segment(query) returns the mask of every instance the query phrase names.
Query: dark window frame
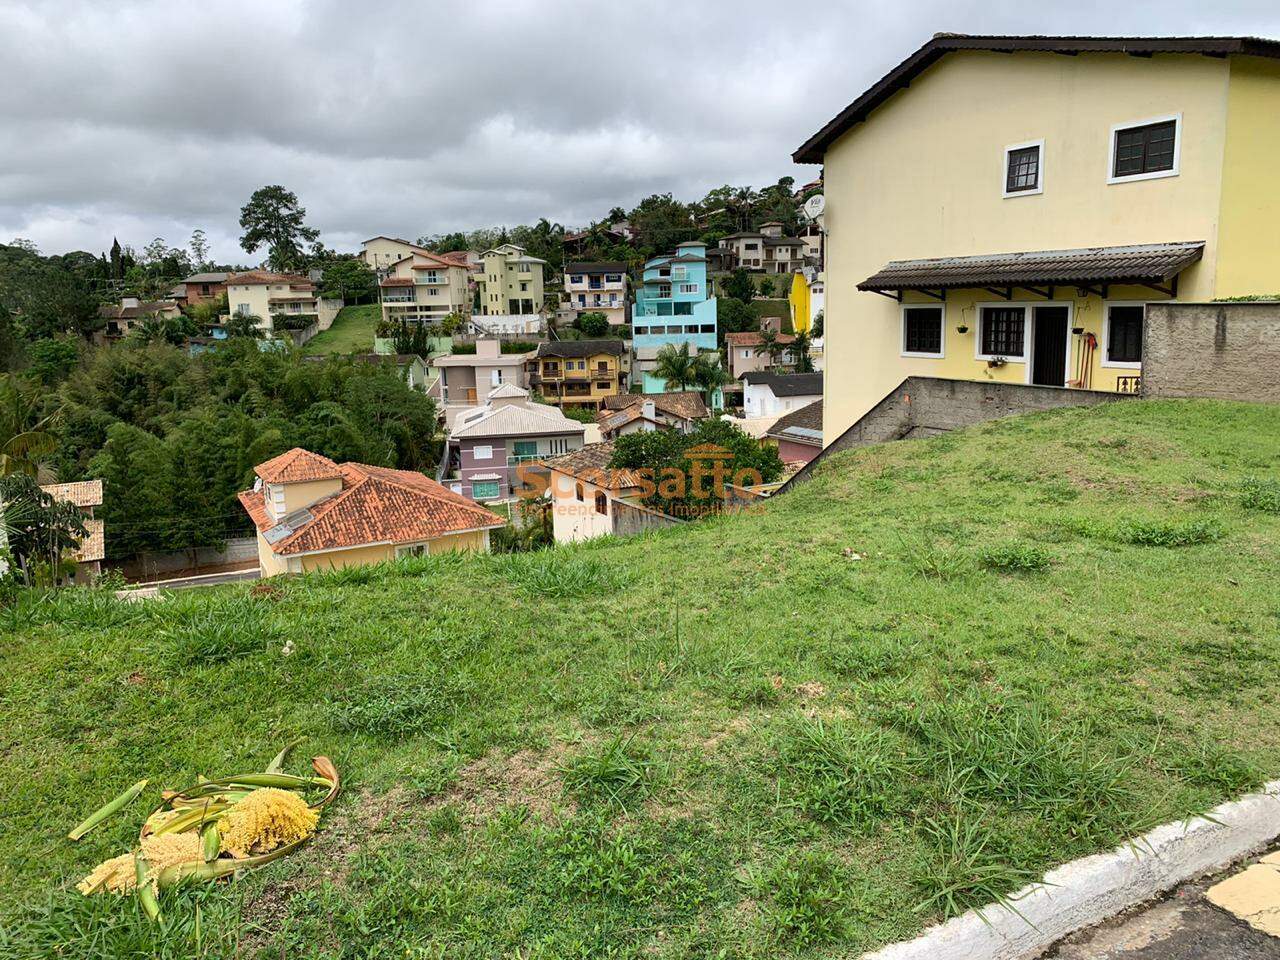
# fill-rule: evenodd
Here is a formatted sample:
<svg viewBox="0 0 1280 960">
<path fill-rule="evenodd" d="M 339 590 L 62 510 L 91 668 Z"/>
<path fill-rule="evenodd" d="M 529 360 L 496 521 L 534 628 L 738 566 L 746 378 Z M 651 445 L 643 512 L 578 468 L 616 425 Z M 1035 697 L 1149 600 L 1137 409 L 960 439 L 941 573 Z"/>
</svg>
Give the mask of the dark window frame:
<svg viewBox="0 0 1280 960">
<path fill-rule="evenodd" d="M 1111 153 L 1109 166 L 1111 183 L 1138 179 L 1178 175 L 1180 164 L 1181 115 L 1113 127 L 1110 147 Z"/>
<path fill-rule="evenodd" d="M 905 356 L 928 358 L 943 358 L 945 354 L 945 310 L 941 305 L 909 304 L 903 306 L 901 319 L 902 327 L 901 352 Z M 936 324 L 936 331 L 931 331 L 922 327 L 912 328 L 913 320 L 920 323 L 925 322 L 925 314 L 934 314 Z M 926 348 L 936 340 L 936 349 Z"/>
<path fill-rule="evenodd" d="M 1044 140 L 1010 146 L 1005 148 L 1004 178 L 1003 193 L 1005 197 L 1011 197 L 1043 193 Z M 1028 171 L 1034 171 L 1034 181 L 1030 183 L 1018 183 L 1027 176 Z M 1034 164 L 1023 164 L 1015 169 L 1015 164 L 1030 158 L 1034 158 Z"/>
<path fill-rule="evenodd" d="M 1106 341 L 1104 345 L 1104 365 L 1131 368 L 1140 368 L 1142 361 L 1143 332 L 1145 309 L 1141 303 L 1107 303 L 1106 308 Z M 1126 314 L 1121 323 L 1117 323 L 1115 314 L 1119 310 Z"/>
<path fill-rule="evenodd" d="M 978 339 L 981 358 L 1001 358 L 1025 361 L 1027 350 L 1027 307 L 1023 305 L 984 305 L 979 308 L 979 326 Z M 1017 352 L 1012 349 L 1015 338 L 1013 331 L 1017 331 Z"/>
</svg>

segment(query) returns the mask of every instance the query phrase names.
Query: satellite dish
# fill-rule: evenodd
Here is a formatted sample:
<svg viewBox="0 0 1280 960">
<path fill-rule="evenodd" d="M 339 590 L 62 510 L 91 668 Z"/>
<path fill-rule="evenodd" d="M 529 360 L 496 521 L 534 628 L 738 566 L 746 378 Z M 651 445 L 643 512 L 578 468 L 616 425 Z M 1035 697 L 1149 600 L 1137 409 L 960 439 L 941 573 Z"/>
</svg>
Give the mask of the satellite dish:
<svg viewBox="0 0 1280 960">
<path fill-rule="evenodd" d="M 824 213 L 825 205 L 825 200 L 823 194 L 814 194 L 805 201 L 803 208 L 805 214 L 811 220 L 815 220 Z"/>
</svg>

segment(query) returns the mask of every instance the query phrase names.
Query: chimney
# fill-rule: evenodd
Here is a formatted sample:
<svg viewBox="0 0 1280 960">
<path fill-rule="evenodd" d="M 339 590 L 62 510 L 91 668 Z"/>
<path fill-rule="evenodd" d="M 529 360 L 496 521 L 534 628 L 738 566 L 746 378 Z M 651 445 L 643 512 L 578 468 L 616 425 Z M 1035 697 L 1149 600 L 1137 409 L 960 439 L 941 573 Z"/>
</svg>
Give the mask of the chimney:
<svg viewBox="0 0 1280 960">
<path fill-rule="evenodd" d="M 642 413 L 644 417 L 652 421 L 656 421 L 656 407 L 654 401 L 650 400 L 645 400 L 642 404 Z"/>
<path fill-rule="evenodd" d="M 125 308 L 136 308 L 140 306 L 140 302 L 138 297 L 130 296 L 126 296 L 121 298 L 121 305 Z"/>
<path fill-rule="evenodd" d="M 500 341 L 497 339 L 478 339 L 476 343 L 476 353 L 477 357 L 490 358 L 498 358 L 501 352 L 500 347 Z"/>
</svg>

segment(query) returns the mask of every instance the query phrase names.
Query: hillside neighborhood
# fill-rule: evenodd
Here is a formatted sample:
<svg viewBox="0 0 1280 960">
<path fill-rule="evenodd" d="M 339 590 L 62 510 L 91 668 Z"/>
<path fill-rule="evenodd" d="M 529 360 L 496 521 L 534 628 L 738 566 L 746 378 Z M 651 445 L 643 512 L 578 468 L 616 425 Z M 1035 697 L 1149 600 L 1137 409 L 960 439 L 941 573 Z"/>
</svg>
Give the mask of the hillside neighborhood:
<svg viewBox="0 0 1280 960">
<path fill-rule="evenodd" d="M 333 247 L 309 218 L 303 177 L 211 205 L 239 236 L 242 263 L 213 254 L 200 227 L 183 246 L 102 235 L 99 253 L 0 243 L 0 718 L 0 955 L 186 956 L 1104 958 L 1280 957 L 1280 711 L 1273 693 L 1280 653 L 1280 362 L 1280 41 L 1250 37 L 926 34 L 917 48 L 883 52 L 885 73 L 864 89 L 841 89 L 833 117 L 800 102 L 808 139 L 778 143 L 776 182 L 618 197 L 593 219 L 412 233 L 369 215 L 359 244 Z M 239 803 L 264 803 L 257 846 L 225 845 Z M 286 842 L 283 791 L 329 789 Z M 315 777 L 284 772 L 292 742 L 316 756 Z M 111 807 L 76 846 L 60 838 L 103 803 Z M 138 833 L 116 817 L 161 799 Z M 88 874 L 127 847 L 124 874 Z"/>
</svg>

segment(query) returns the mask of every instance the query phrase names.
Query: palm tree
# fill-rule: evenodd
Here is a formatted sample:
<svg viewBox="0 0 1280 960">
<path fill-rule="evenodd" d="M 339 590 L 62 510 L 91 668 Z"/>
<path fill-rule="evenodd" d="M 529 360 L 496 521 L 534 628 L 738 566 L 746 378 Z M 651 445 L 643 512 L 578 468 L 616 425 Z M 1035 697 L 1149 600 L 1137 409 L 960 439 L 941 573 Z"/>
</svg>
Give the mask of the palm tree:
<svg viewBox="0 0 1280 960">
<path fill-rule="evenodd" d="M 723 366 L 718 355 L 710 353 L 704 353 L 699 355 L 692 361 L 694 382 L 703 395 L 708 408 L 714 408 L 714 398 L 717 391 L 727 384 L 735 380 Z"/>
<path fill-rule="evenodd" d="M 657 352 L 654 375 L 662 379 L 667 389 L 683 390 L 696 382 L 695 373 L 696 356 L 691 352 L 690 344 L 686 342 L 678 346 L 674 344 L 667 344 Z"/>
<path fill-rule="evenodd" d="M 801 373 L 812 372 L 813 368 L 810 357 L 811 341 L 810 335 L 806 332 L 800 332 L 795 335 L 792 347 L 796 360 L 796 372 Z"/>
<path fill-rule="evenodd" d="M 778 366 L 782 355 L 786 352 L 787 346 L 779 341 L 776 331 L 769 327 L 765 327 L 760 332 L 761 342 L 755 349 L 755 355 L 768 354 L 772 368 Z"/>
<path fill-rule="evenodd" d="M 35 478 L 40 482 L 49 483 L 55 479 L 52 469 L 45 459 L 56 451 L 57 441 L 50 429 L 55 415 L 40 416 L 35 396 L 23 390 L 13 374 L 0 375 L 0 476 L 22 473 Z"/>
</svg>

